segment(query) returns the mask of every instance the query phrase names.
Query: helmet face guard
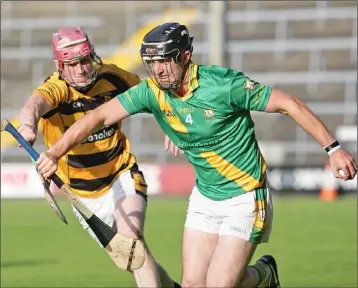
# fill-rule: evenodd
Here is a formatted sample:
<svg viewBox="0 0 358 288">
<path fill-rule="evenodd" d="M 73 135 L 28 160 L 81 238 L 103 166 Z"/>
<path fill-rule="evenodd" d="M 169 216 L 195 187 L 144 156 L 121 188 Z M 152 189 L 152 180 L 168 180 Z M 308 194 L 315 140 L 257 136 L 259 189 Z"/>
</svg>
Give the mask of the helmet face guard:
<svg viewBox="0 0 358 288">
<path fill-rule="evenodd" d="M 177 23 L 167 23 L 152 29 L 144 38 L 140 51 L 142 61 L 145 69 L 150 78 L 154 80 L 155 84 L 161 89 L 165 91 L 172 91 L 177 89 L 181 85 L 184 75 L 175 75 L 171 65 L 173 63 L 177 64 L 181 61 L 182 52 L 188 50 L 192 52 L 192 45 L 193 37 L 189 37 L 186 27 Z M 165 64 L 165 73 L 166 77 L 162 80 L 154 71 L 154 66 L 156 61 Z"/>
<path fill-rule="evenodd" d="M 100 59 L 96 54 L 85 32 L 79 27 L 64 27 L 54 34 L 52 40 L 52 49 L 55 60 L 60 77 L 64 79 L 67 83 L 69 85 L 79 90 L 88 88 L 96 79 L 97 75 L 97 71 L 95 67 L 95 63 L 100 64 Z"/>
</svg>

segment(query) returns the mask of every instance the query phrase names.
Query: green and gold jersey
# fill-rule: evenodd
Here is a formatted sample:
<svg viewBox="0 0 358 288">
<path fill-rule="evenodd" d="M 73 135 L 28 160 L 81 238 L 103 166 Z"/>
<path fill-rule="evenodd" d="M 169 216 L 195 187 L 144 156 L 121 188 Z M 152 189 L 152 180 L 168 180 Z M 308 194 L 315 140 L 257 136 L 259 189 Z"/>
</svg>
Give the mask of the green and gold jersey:
<svg viewBox="0 0 358 288">
<path fill-rule="evenodd" d="M 131 88 L 116 97 L 129 114 L 143 113 L 152 113 L 162 129 L 177 146 L 184 151 L 189 161 L 194 167 L 196 174 L 196 184 L 200 192 L 207 197 L 214 200 L 224 200 L 264 186 L 266 182 L 266 164 L 256 141 L 254 130 L 254 124 L 250 114 L 250 110 L 263 111 L 267 104 L 272 89 L 250 79 L 240 72 L 231 69 L 214 66 L 195 65 L 191 62 L 190 69 L 188 93 L 183 97 L 177 97 L 174 93 L 161 91 L 150 78 Z"/>
</svg>

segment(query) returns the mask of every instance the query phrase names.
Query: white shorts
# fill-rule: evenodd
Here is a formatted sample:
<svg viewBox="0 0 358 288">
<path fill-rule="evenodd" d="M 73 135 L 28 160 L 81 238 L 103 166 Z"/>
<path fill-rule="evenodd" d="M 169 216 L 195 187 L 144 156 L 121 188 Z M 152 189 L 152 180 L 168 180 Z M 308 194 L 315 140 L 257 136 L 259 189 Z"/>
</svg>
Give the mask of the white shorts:
<svg viewBox="0 0 358 288">
<path fill-rule="evenodd" d="M 217 234 L 221 236 L 224 235 L 234 236 L 256 244 L 268 242 L 271 230 L 273 217 L 273 208 L 270 196 L 269 190 L 265 188 L 258 189 L 226 200 L 218 201 L 212 200 L 202 195 L 195 186 L 189 199 L 189 205 L 185 225 L 186 228 L 190 228 L 198 231 Z"/>
<path fill-rule="evenodd" d="M 142 173 L 138 170 L 134 172 L 135 176 L 132 175 L 133 171 L 128 170 L 119 175 L 119 176 L 113 183 L 109 191 L 103 195 L 97 198 L 86 198 L 77 196 L 91 211 L 105 223 L 111 227 L 116 230 L 115 208 L 117 201 L 126 196 L 127 195 L 134 195 L 138 194 L 142 196 L 146 199 L 146 194 L 139 193 L 136 189 L 136 181 L 145 181 Z M 100 246 L 102 246 L 94 233 L 87 223 L 78 211 L 73 207 L 72 207 L 75 214 L 83 228 L 88 231 L 91 236 L 95 239 Z"/>
</svg>

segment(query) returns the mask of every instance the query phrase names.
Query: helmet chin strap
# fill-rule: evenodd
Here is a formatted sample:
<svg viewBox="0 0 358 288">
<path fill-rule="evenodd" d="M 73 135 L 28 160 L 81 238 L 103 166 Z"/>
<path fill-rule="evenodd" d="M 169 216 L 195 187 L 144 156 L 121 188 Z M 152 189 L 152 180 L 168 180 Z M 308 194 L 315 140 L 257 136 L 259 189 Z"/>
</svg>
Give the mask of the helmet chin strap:
<svg viewBox="0 0 358 288">
<path fill-rule="evenodd" d="M 170 83 L 172 84 L 158 84 L 159 88 L 163 90 L 164 91 L 168 91 L 166 92 L 173 91 L 174 91 L 179 88 L 181 83 L 177 84 Z"/>
<path fill-rule="evenodd" d="M 85 86 L 81 87 L 76 87 L 75 89 L 79 91 L 80 92 L 84 92 L 88 90 L 94 85 L 95 79 L 93 79 L 93 81 Z"/>
</svg>

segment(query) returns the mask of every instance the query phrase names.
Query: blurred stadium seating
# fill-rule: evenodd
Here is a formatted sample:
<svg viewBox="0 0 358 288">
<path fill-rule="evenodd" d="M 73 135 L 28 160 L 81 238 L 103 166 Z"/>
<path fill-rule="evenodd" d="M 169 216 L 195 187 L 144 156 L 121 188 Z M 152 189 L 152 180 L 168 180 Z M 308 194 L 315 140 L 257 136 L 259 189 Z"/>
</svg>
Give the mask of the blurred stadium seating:
<svg viewBox="0 0 358 288">
<path fill-rule="evenodd" d="M 227 28 L 226 65 L 244 72 L 253 79 L 290 92 L 305 100 L 313 110 L 316 111 L 332 132 L 346 125 L 356 125 L 357 121 L 357 1 L 228 1 L 225 23 Z M 140 28 L 150 21 L 157 18 L 168 9 L 196 9 L 199 13 L 195 20 L 189 27 L 194 40 L 194 61 L 200 64 L 209 64 L 208 25 L 208 3 L 203 1 L 41 1 L 36 6 L 30 1 L 1 1 L 1 101 L 2 117 L 15 117 L 31 90 L 53 71 L 54 65 L 51 60 L 50 41 L 52 33 L 60 26 L 77 24 L 83 27 L 91 37 L 98 53 L 102 57 L 108 57 L 127 39 Z M 252 113 L 256 123 L 257 138 L 261 141 L 263 153 L 269 163 L 280 165 L 323 165 L 326 157 L 321 148 L 290 119 L 280 115 L 266 115 L 259 113 Z M 175 158 L 163 152 L 163 134 L 150 115 L 138 115 L 125 121 L 124 128 L 132 142 L 133 148 L 140 161 L 171 162 L 185 161 L 184 157 Z M 18 149 L 9 149 L 2 161 L 18 161 Z M 345 145 L 356 155 L 356 138 Z M 145 78 L 145 73 L 140 64 L 132 70 Z M 134 57 L 138 57 L 138 47 L 127 47 Z"/>
</svg>

